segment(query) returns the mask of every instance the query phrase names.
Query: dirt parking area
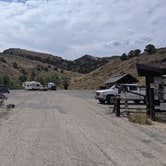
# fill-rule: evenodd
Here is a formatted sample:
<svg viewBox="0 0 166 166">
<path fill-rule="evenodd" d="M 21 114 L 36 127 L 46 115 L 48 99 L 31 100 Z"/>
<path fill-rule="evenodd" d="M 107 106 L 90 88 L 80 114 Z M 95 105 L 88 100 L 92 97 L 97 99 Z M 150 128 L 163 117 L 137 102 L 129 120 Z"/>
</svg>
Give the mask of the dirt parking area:
<svg viewBox="0 0 166 166">
<path fill-rule="evenodd" d="M 109 113 L 108 106 L 98 104 L 93 97 L 94 96 L 93 92 L 85 91 L 49 91 L 45 92 L 29 91 L 13 91 L 9 94 L 9 98 L 8 102 L 16 105 L 15 109 L 11 111 L 4 117 L 0 118 L 0 166 L 166 166 L 166 129 L 152 126 L 142 126 L 129 123 L 127 119 L 123 118 L 117 118 L 112 114 Z"/>
</svg>

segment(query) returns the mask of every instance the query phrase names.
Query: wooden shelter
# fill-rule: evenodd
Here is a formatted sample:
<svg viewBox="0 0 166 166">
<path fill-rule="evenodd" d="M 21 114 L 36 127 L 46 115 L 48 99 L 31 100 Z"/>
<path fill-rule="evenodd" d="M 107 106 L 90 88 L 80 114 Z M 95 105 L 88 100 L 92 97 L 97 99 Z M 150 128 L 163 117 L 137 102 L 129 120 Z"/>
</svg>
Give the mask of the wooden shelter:
<svg viewBox="0 0 166 166">
<path fill-rule="evenodd" d="M 116 75 L 113 76 L 108 80 L 103 83 L 108 87 L 110 87 L 114 84 L 119 84 L 117 85 L 122 84 L 129 84 L 136 83 L 139 81 L 137 79 L 130 74 L 128 73 L 123 73 Z"/>
<path fill-rule="evenodd" d="M 138 74 L 139 76 L 143 76 L 145 77 L 146 91 L 146 99 L 147 113 L 153 121 L 154 119 L 155 121 L 155 97 L 154 99 L 155 83 L 154 85 L 156 77 L 162 79 L 163 75 L 166 75 L 166 62 L 154 62 L 156 63 L 146 64 L 137 64 L 137 68 Z"/>
</svg>

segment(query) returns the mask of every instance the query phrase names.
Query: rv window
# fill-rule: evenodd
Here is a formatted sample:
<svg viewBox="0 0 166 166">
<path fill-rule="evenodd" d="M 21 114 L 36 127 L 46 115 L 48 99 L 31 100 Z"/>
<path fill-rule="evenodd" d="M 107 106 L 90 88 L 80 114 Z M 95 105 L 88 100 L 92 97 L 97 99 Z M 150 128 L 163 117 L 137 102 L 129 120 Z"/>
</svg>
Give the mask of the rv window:
<svg viewBox="0 0 166 166">
<path fill-rule="evenodd" d="M 137 86 L 129 86 L 129 90 L 134 91 L 138 90 L 137 89 Z"/>
</svg>

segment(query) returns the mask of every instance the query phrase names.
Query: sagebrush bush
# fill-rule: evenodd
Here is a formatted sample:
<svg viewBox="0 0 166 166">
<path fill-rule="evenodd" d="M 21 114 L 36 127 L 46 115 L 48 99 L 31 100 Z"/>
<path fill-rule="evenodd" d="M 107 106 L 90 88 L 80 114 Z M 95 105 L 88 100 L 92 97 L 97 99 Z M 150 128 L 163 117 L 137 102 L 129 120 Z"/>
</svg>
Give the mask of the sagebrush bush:
<svg viewBox="0 0 166 166">
<path fill-rule="evenodd" d="M 152 121 L 148 118 L 146 114 L 142 113 L 137 113 L 133 114 L 130 114 L 128 117 L 129 121 L 133 123 L 143 124 L 144 125 L 152 125 Z"/>
</svg>

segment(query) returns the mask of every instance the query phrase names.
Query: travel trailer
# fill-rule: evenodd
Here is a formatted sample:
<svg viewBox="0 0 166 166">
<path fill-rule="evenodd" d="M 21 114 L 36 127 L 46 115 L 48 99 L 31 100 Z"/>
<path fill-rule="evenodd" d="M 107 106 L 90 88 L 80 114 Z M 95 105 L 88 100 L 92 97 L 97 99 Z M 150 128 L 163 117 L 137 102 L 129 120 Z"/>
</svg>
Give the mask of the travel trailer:
<svg viewBox="0 0 166 166">
<path fill-rule="evenodd" d="M 40 82 L 34 81 L 28 81 L 23 83 L 23 87 L 27 90 L 40 90 L 41 84 Z"/>
</svg>

